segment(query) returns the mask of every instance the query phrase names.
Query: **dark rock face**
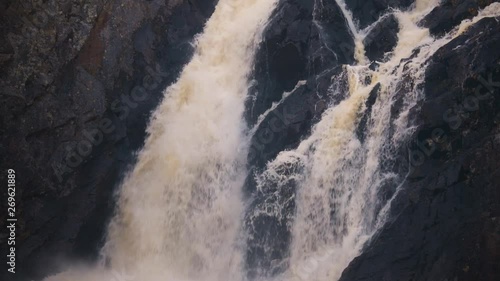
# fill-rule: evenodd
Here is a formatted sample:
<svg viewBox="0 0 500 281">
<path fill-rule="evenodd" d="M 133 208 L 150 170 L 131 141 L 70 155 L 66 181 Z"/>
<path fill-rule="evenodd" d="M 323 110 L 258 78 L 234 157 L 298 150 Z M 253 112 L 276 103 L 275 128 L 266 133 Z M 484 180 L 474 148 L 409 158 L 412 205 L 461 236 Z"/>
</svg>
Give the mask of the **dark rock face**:
<svg viewBox="0 0 500 281">
<path fill-rule="evenodd" d="M 366 131 L 368 119 L 370 117 L 369 114 L 371 112 L 372 108 L 375 103 L 380 92 L 380 84 L 377 84 L 369 94 L 369 95 L 365 103 L 366 109 L 363 115 L 364 116 L 361 116 L 360 120 L 356 129 L 356 134 L 358 138 L 361 142 L 364 142 L 366 138 Z"/>
<path fill-rule="evenodd" d="M 0 108 L 0 170 L 15 169 L 18 175 L 16 201 L 19 222 L 17 256 L 18 280 L 38 279 L 60 268 L 57 260 L 70 259 L 94 261 L 103 238 L 107 222 L 113 209 L 113 191 L 144 141 L 144 131 L 150 113 L 162 96 L 162 90 L 174 81 L 192 53 L 190 42 L 213 11 L 215 0 L 159 1 L 111 0 L 22 1 L 8 0 L 0 3 Z M 401 194 L 396 201 L 391 220 L 344 272 L 341 280 L 410 280 L 417 281 L 500 280 L 500 195 L 498 163 L 500 159 L 500 25 L 495 19 L 486 19 L 435 53 L 426 72 L 425 100 L 412 115 L 419 126 L 410 149 L 412 171 Z M 291 236 L 289 227 L 295 214 L 296 182 L 277 183 L 269 180 L 258 190 L 255 177 L 282 151 L 294 148 L 307 136 L 324 111 L 344 98 L 347 92 L 341 64 L 353 64 L 354 43 L 340 8 L 334 1 L 281 0 L 266 29 L 255 63 L 254 82 L 247 105 L 246 118 L 251 127 L 255 126 L 248 164 L 251 171 L 245 185 L 249 208 L 245 223 L 249 236 L 246 263 L 249 277 L 277 274 L 285 270 Z M 446 0 L 421 23 L 437 35 L 442 35 L 463 19 L 472 17 L 493 0 Z M 381 60 L 396 45 L 398 28 L 395 16 L 388 15 L 376 23 L 365 40 L 366 54 L 371 61 Z M 374 23 L 391 8 L 408 9 L 415 0 L 345 0 L 362 29 Z M 253 211 L 279 201 L 279 216 L 254 215 Z M 356 132 L 362 141 L 368 116 L 361 116 Z M 406 148 L 390 168 L 409 162 Z M 300 173 L 301 166 L 278 168 L 280 174 Z M 368 109 L 377 101 L 377 86 L 365 104 Z M 392 109 L 394 117 L 402 105 L 397 98 Z M 3 254 L 6 244 L 0 243 Z M 3 199 L 7 189 L 1 189 Z"/>
<path fill-rule="evenodd" d="M 272 160 L 282 151 L 296 147 L 304 137 L 308 135 L 314 123 L 318 122 L 321 115 L 329 105 L 335 104 L 342 100 L 346 85 L 343 83 L 339 83 L 343 90 L 330 88 L 332 77 L 340 76 L 342 72 L 342 67 L 337 67 L 305 82 L 293 91 L 262 120 L 253 138 L 248 161 L 251 169 L 245 185 L 245 190 L 251 201 L 245 223 L 250 238 L 248 242 L 247 257 L 247 265 L 250 277 L 266 275 L 271 276 L 281 272 L 288 267 L 284 259 L 287 257 L 291 235 L 289 227 L 295 214 L 295 197 L 296 185 L 295 181 L 291 180 L 285 184 L 271 181 L 266 181 L 260 189 L 256 189 L 255 175 L 259 174 L 265 167 L 268 161 Z M 284 166 L 278 169 L 283 176 L 288 176 L 292 173 L 300 173 L 300 163 L 292 167 Z M 279 215 L 272 216 L 258 212 L 273 204 L 281 206 Z M 345 81 L 345 77 L 339 77 L 338 81 Z"/>
<path fill-rule="evenodd" d="M 276 157 L 283 150 L 295 148 L 310 131 L 326 108 L 342 99 L 345 90 L 331 89 L 332 77 L 341 75 L 342 69 L 341 64 L 351 64 L 354 60 L 354 43 L 341 10 L 334 1 L 325 2 L 321 5 L 313 1 L 281 1 L 264 33 L 263 42 L 256 57 L 252 94 L 247 103 L 247 121 L 252 126 L 257 126 L 252 139 L 248 160 L 250 172 L 245 185 L 245 190 L 250 202 L 245 224 L 250 237 L 248 241 L 246 263 L 249 277 L 274 275 L 285 269 L 291 235 L 289 227 L 295 212 L 294 198 L 295 194 L 295 183 L 289 182 L 285 188 L 272 182 L 267 183 L 261 190 L 257 190 L 254 176 L 262 172 L 268 162 Z M 281 216 L 254 215 L 255 211 L 275 201 L 287 200 Z M 269 111 L 257 125 L 258 118 L 269 109 Z M 283 173 L 290 173 L 289 169 L 283 166 Z M 290 93 L 284 98 L 285 91 Z M 276 106 L 272 108 L 272 104 L 278 102 Z"/>
<path fill-rule="evenodd" d="M 497 162 L 500 148 L 499 103 L 500 74 L 498 53 L 499 25 L 494 19 L 486 19 L 436 53 L 427 71 L 425 87 L 426 101 L 412 113 L 414 123 L 419 124 L 414 143 L 410 147 L 413 167 L 404 189 L 394 204 L 392 219 L 368 245 L 362 254 L 351 263 L 342 276 L 341 280 L 499 280 L 500 224 L 500 212 Z M 343 95 L 329 96 L 320 79 L 335 76 L 335 64 L 324 65 L 330 71 L 320 72 L 325 68 L 308 68 L 309 79 L 296 78 L 289 81 L 305 80 L 282 100 L 282 91 L 295 86 L 291 81 L 288 87 L 273 88 L 261 86 L 276 78 L 259 80 L 259 73 L 266 73 L 278 60 L 262 60 L 262 49 L 257 58 L 256 74 L 258 93 L 255 112 L 260 113 L 270 108 L 272 102 L 282 101 L 260 122 L 253 139 L 248 165 L 258 173 L 281 151 L 294 148 L 306 136 L 323 111 L 313 110 L 315 104 L 335 104 Z M 251 238 L 248 242 L 247 261 L 249 276 L 273 275 L 283 271 L 287 267 L 286 260 L 291 237 L 289 228 L 294 216 L 296 183 L 292 181 L 279 184 L 269 181 L 257 191 L 255 179 L 250 175 L 245 186 L 252 202 L 245 223 Z M 398 28 L 395 18 L 389 15 L 378 22 L 365 41 L 367 55 L 371 61 L 379 60 L 396 45 Z M 404 148 L 396 159 L 385 168 L 401 173 L 408 162 L 408 149 Z M 252 211 L 273 203 L 282 207 L 277 216 L 253 216 Z M 368 108 L 376 101 L 378 90 L 376 86 L 365 103 Z M 361 116 L 357 133 L 362 141 L 366 116 Z M 283 167 L 277 172 L 287 176 L 301 167 Z M 392 113 L 395 117 L 402 106 L 399 97 L 394 104 Z M 412 2 L 398 4 L 391 7 L 407 8 Z M 375 15 L 381 15 L 388 7 L 383 5 Z M 376 21 L 365 17 L 362 26 Z M 354 9 L 355 16 L 359 18 L 363 11 Z M 367 6 L 378 6 L 378 2 L 367 2 Z M 273 30 L 276 17 L 267 30 Z M 254 113 L 250 123 L 259 115 Z M 471 110 L 477 103 L 480 109 Z M 394 192 L 389 186 L 385 192 Z M 401 96 L 406 92 L 403 86 Z M 475 94 L 479 86 L 480 94 Z"/>
<path fill-rule="evenodd" d="M 247 270 L 250 277 L 262 275 L 272 276 L 282 271 L 287 267 L 286 262 L 291 235 L 289 227 L 292 223 L 295 212 L 295 182 L 290 182 L 283 186 L 268 181 L 260 189 L 256 189 L 255 176 L 262 172 L 268 162 L 272 160 L 282 151 L 295 148 L 310 132 L 312 127 L 320 118 L 325 109 L 341 101 L 348 92 L 346 82 L 347 78 L 342 76 L 342 64 L 353 64 L 354 42 L 341 10 L 335 1 L 323 1 L 321 5 L 315 1 L 281 1 L 264 34 L 264 41 L 256 57 L 254 85 L 252 89 L 253 94 L 247 104 L 247 120 L 251 126 L 255 126 L 260 115 L 268 111 L 255 129 L 251 144 L 248 160 L 250 172 L 245 185 L 245 190 L 250 202 L 245 224 L 250 237 L 247 247 Z M 393 16 L 387 16 L 374 27 L 366 42 L 369 47 L 368 54 L 371 60 L 381 59 L 385 52 L 391 51 L 397 41 L 398 24 Z M 375 1 L 363 4 L 379 7 L 378 15 L 392 7 L 408 7 L 413 1 L 388 3 Z M 282 206 L 281 215 L 269 216 L 256 211 L 264 206 L 277 202 Z M 289 168 L 282 167 L 282 172 L 286 174 L 291 172 Z M 375 89 L 370 100 L 375 101 L 377 92 Z M 361 16 L 364 11 L 360 10 L 354 14 Z M 282 94 L 292 91 L 285 98 Z M 349 3 L 361 7 L 361 3 Z M 276 106 L 272 108 L 272 104 L 278 102 Z"/>
<path fill-rule="evenodd" d="M 500 276 L 500 203 L 499 168 L 497 164 L 500 159 L 500 55 L 497 51 L 500 47 L 500 23 L 494 19 L 483 19 L 468 31 L 437 51 L 432 58 L 426 73 L 425 99 L 418 114 L 420 125 L 413 144 L 410 148 L 412 170 L 403 192 L 395 204 L 393 218 L 369 244 L 363 253 L 351 263 L 340 280 L 423 280 L 499 280 Z M 408 151 L 400 157 L 407 159 Z"/>
<path fill-rule="evenodd" d="M 365 53 L 367 58 L 371 61 L 380 61 L 384 58 L 384 54 L 393 50 L 393 48 L 397 45 L 399 28 L 397 20 L 394 15 L 390 15 L 385 17 L 378 22 L 368 34 L 363 41 L 365 48 Z"/>
<path fill-rule="evenodd" d="M 133 162 L 133 154 L 143 143 L 145 127 L 151 111 L 160 100 L 164 88 L 175 80 L 182 67 L 190 58 L 192 51 L 190 42 L 195 34 L 200 32 L 207 18 L 211 15 L 216 1 L 133 1 L 127 0 L 105 1 L 3 1 L 1 5 L 0 75 L 1 105 L 0 145 L 1 170 L 15 169 L 18 176 L 16 200 L 18 217 L 16 278 L 23 280 L 39 279 L 51 270 L 57 271 L 60 260 L 68 258 L 94 260 L 103 238 L 106 225 L 113 209 L 113 189 L 118 184 L 128 165 Z M 6 198 L 6 189 L 2 189 L 2 198 Z M 4 212 L 0 212 L 0 219 L 5 220 Z M 2 255 L 6 243 L 1 243 Z"/>
<path fill-rule="evenodd" d="M 299 144 L 303 137 L 309 134 L 313 124 L 317 122 L 322 113 L 326 110 L 328 106 L 338 103 L 346 92 L 346 85 L 344 85 L 343 91 L 339 90 L 331 95 L 331 91 L 332 77 L 339 77 L 342 73 L 342 67 L 339 66 L 302 82 L 303 83 L 286 96 L 287 97 L 265 116 L 259 124 L 257 130 L 252 139 L 248 162 L 251 167 L 258 170 L 264 168 L 267 162 L 275 158 L 279 152 L 296 147 Z"/>
<path fill-rule="evenodd" d="M 455 26 L 465 19 L 469 19 L 477 15 L 479 10 L 494 2 L 499 2 L 496 0 L 445 0 L 442 4 L 437 7 L 422 20 L 422 25 L 428 28 L 433 35 L 442 35 L 452 30 L 454 26 Z"/>
<path fill-rule="evenodd" d="M 409 8 L 415 1 L 413 0 L 373 0 L 369 1 L 361 0 L 345 0 L 346 5 L 348 10 L 352 12 L 353 16 L 358 23 L 360 28 L 364 28 L 368 26 L 378 20 L 380 16 L 389 10 L 390 8 L 405 9 Z"/>
<path fill-rule="evenodd" d="M 309 78 L 339 64 L 345 64 L 353 62 L 353 40 L 345 24 L 345 19 L 339 7 L 332 1 L 326 2 L 320 7 L 312 1 L 305 1 L 294 0 L 290 1 L 281 1 L 277 9 L 272 16 L 271 20 L 264 34 L 262 45 L 257 53 L 254 72 L 255 80 L 247 106 L 247 119 L 250 125 L 254 124 L 259 116 L 271 107 L 272 103 L 280 100 L 284 92 L 292 91 L 298 82 Z"/>
</svg>

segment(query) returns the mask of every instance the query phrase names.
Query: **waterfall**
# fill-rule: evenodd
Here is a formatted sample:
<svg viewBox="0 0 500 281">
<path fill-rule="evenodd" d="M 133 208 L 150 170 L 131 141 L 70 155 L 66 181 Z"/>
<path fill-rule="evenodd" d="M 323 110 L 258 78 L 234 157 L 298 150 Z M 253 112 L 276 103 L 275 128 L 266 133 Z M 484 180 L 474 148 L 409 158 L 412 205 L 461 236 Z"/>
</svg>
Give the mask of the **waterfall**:
<svg viewBox="0 0 500 281">
<path fill-rule="evenodd" d="M 93 268 L 76 268 L 48 278 L 49 281 L 185 281 L 246 281 L 244 250 L 247 239 L 243 224 L 245 211 L 276 216 L 282 216 L 283 201 L 295 200 L 295 212 L 286 214 L 293 218 L 288 226 L 292 236 L 288 258 L 278 263 L 285 268 L 275 276 L 262 276 L 263 280 L 306 281 L 325 281 L 338 280 L 342 272 L 386 221 L 390 206 L 405 178 L 405 173 L 395 173 L 391 167 L 397 165 L 396 152 L 402 148 L 415 129 L 409 114 L 422 98 L 422 86 L 428 61 L 435 52 L 482 18 L 500 15 L 500 4 L 493 3 L 471 20 L 466 20 L 442 38 L 433 38 L 427 29 L 417 23 L 438 4 L 439 0 L 419 0 L 407 11 L 391 10 L 399 23 L 398 44 L 374 69 L 365 57 L 363 42 L 373 25 L 361 30 L 342 0 L 335 0 L 343 13 L 355 42 L 355 65 L 345 65 L 341 76 L 331 80 L 330 95 L 346 96 L 341 102 L 328 108 L 307 138 L 295 149 L 282 152 L 261 171 L 254 175 L 258 191 L 272 185 L 279 189 L 295 189 L 294 196 L 247 210 L 241 190 L 248 173 L 246 163 L 250 137 L 258 128 L 261 118 L 253 130 L 247 129 L 243 116 L 254 56 L 267 21 L 276 6 L 278 0 L 220 0 L 204 31 L 195 41 L 195 54 L 183 70 L 177 82 L 166 89 L 164 99 L 154 113 L 148 128 L 148 137 L 133 170 L 128 174 L 119 191 L 117 211 L 109 226 L 106 243 L 102 251 L 104 265 Z M 364 116 L 366 120 L 362 138 L 356 133 Z M 374 97 L 373 105 L 367 106 L 367 99 Z M 398 112 L 393 111 L 394 103 L 400 104 Z M 340 92 L 347 87 L 348 93 Z"/>
<path fill-rule="evenodd" d="M 216 280 L 232 280 L 239 279 L 241 261 L 239 239 L 242 209 L 241 186 L 246 175 L 245 168 L 247 142 L 243 118 L 244 106 L 253 59 L 264 25 L 275 5 L 274 1 L 264 0 L 231 0 L 219 2 L 203 33 L 196 41 L 196 52 L 190 63 L 186 65 L 178 81 L 166 90 L 165 99 L 156 111 L 148 128 L 149 136 L 134 169 L 122 187 L 119 202 L 119 213 L 110 225 L 108 240 L 103 253 L 109 257 L 112 267 L 121 270 L 131 268 L 146 280 L 154 280 L 160 276 L 167 279 Z"/>
<path fill-rule="evenodd" d="M 148 137 L 134 168 L 126 178 L 120 190 L 116 215 L 110 223 L 107 240 L 102 253 L 109 269 L 79 270 L 64 273 L 49 280 L 114 280 L 113 274 L 121 274 L 132 280 L 242 280 L 240 234 L 243 204 L 241 190 L 246 173 L 245 169 L 248 141 L 243 114 L 253 60 L 264 27 L 276 4 L 274 0 L 220 0 L 212 16 L 207 23 L 202 34 L 195 39 L 195 54 L 183 70 L 178 81 L 166 90 L 164 99 L 153 115 L 148 128 Z"/>
<path fill-rule="evenodd" d="M 496 3 L 489 6 L 473 19 L 465 21 L 441 39 L 430 36 L 429 30 L 418 25 L 419 21 L 438 4 L 438 0 L 417 0 L 414 6 L 408 11 L 393 10 L 388 12 L 395 15 L 399 25 L 398 43 L 392 52 L 388 53 L 373 71 L 364 54 L 363 40 L 373 25 L 363 30 L 358 29 L 344 2 L 336 0 L 342 10 L 355 41 L 355 57 L 357 64 L 352 66 L 344 66 L 344 76 L 348 81 L 339 81 L 341 77 L 335 77 L 329 95 L 342 96 L 338 83 L 346 83 L 349 90 L 348 97 L 338 104 L 330 106 L 307 139 L 303 140 L 297 149 L 281 152 L 272 162 L 268 163 L 265 171 L 255 175 L 259 190 L 264 190 L 270 185 L 278 189 L 296 189 L 294 197 L 277 199 L 257 207 L 254 211 L 254 217 L 264 212 L 268 216 L 280 217 L 289 200 L 295 200 L 296 212 L 291 220 L 290 229 L 292 236 L 289 259 L 275 262 L 279 267 L 285 262 L 287 269 L 277 280 L 327 281 L 338 280 L 350 261 L 361 253 L 363 247 L 385 223 L 390 205 L 405 179 L 405 172 L 401 175 L 388 168 L 399 164 L 395 158 L 398 150 L 402 149 L 415 128 L 408 116 L 422 98 L 422 89 L 428 60 L 437 50 L 465 31 L 467 27 L 485 17 L 500 15 L 500 4 Z M 368 117 L 364 131 L 365 138 L 361 139 L 355 132 L 363 115 Z M 377 99 L 369 110 L 365 103 L 371 95 Z M 397 101 L 401 105 L 398 113 L 390 112 Z M 275 197 L 283 196 L 275 193 Z"/>
</svg>

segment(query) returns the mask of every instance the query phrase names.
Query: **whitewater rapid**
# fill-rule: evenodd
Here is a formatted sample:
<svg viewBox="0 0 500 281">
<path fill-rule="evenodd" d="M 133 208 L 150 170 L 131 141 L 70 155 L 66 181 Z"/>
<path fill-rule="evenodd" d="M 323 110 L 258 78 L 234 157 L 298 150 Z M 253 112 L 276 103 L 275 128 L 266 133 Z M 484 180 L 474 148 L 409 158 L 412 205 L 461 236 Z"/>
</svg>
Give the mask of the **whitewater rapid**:
<svg viewBox="0 0 500 281">
<path fill-rule="evenodd" d="M 244 261 L 246 234 L 243 227 L 245 204 L 241 190 L 247 174 L 246 161 L 251 134 L 256 131 L 247 128 L 243 117 L 254 57 L 267 21 L 279 0 L 220 0 L 203 33 L 195 39 L 195 55 L 184 68 L 177 82 L 165 90 L 164 99 L 154 113 L 148 128 L 148 137 L 135 165 L 120 187 L 116 214 L 110 224 L 100 266 L 75 268 L 46 279 L 54 281 L 246 281 Z M 343 80 L 334 79 L 330 94 L 347 96 L 339 104 L 330 106 L 308 136 L 296 149 L 282 152 L 260 172 L 255 175 L 258 190 L 271 183 L 285 188 L 290 180 L 296 182 L 296 213 L 290 228 L 292 238 L 286 271 L 271 279 L 289 281 L 336 281 L 351 260 L 361 253 L 363 247 L 385 222 L 392 201 L 405 178 L 384 167 L 383 163 L 394 163 L 395 151 L 402 147 L 414 131 L 414 124 L 408 118 L 409 111 L 422 99 L 422 86 L 427 62 L 436 51 L 483 17 L 500 16 L 500 4 L 493 3 L 473 19 L 465 21 L 441 39 L 432 37 L 428 30 L 419 26 L 418 22 L 438 4 L 439 0 L 417 0 L 415 5 L 407 11 L 392 10 L 400 27 L 397 46 L 372 70 L 364 52 L 363 41 L 377 22 L 361 31 L 343 1 L 335 0 L 343 12 L 355 42 L 355 66 L 344 66 Z M 355 132 L 361 118 L 366 113 L 368 117 L 363 141 Z M 366 101 L 377 86 L 376 102 L 368 110 Z M 403 107 L 395 116 L 391 115 L 392 105 L 399 99 Z M 382 188 L 390 186 L 390 197 L 381 196 Z M 347 84 L 348 94 L 340 92 L 339 82 Z M 279 209 L 280 206 L 261 206 L 267 209 Z"/>
<path fill-rule="evenodd" d="M 243 114 L 254 57 L 264 27 L 277 2 L 272 0 L 220 0 L 212 16 L 206 24 L 204 32 L 195 39 L 195 52 L 191 60 L 184 68 L 178 81 L 166 89 L 164 99 L 154 113 L 147 130 L 148 137 L 133 170 L 129 173 L 119 191 L 117 213 L 110 223 L 106 243 L 102 251 L 104 267 L 96 269 L 77 269 L 59 275 L 50 280 L 80 280 L 95 281 L 114 280 L 117 274 L 128 279 L 145 281 L 168 280 L 242 280 L 241 224 L 243 211 L 241 188 L 246 174 L 245 169 L 248 140 Z"/>
<path fill-rule="evenodd" d="M 296 189 L 296 212 L 291 224 L 292 241 L 290 247 L 290 258 L 277 264 L 287 264 L 287 270 L 276 279 L 287 281 L 325 281 L 338 280 L 343 271 L 354 258 L 359 255 L 367 242 L 386 222 L 392 201 L 397 195 L 405 179 L 405 174 L 395 174 L 393 170 L 384 168 L 396 164 L 398 152 L 403 148 L 416 127 L 408 117 L 410 110 L 414 109 L 423 97 L 422 88 L 428 61 L 437 50 L 464 32 L 471 25 L 483 18 L 500 15 L 500 3 L 493 3 L 471 20 L 466 20 L 442 38 L 433 38 L 427 28 L 419 27 L 419 22 L 438 4 L 439 0 L 419 0 L 407 11 L 392 10 L 364 30 L 359 29 L 343 1 L 335 0 L 343 12 L 355 43 L 354 57 L 357 63 L 353 66 L 345 65 L 343 74 L 333 78 L 329 96 L 344 96 L 343 87 L 337 84 L 347 83 L 349 93 L 346 98 L 338 104 L 329 107 L 314 127 L 310 136 L 301 142 L 297 149 L 282 152 L 271 162 L 267 164 L 266 170 L 255 175 L 259 191 L 270 185 L 289 189 L 292 182 Z M 388 53 L 373 71 L 364 52 L 363 42 L 371 29 L 389 14 L 394 14 L 399 24 L 398 41 L 393 51 Z M 264 214 L 279 217 L 284 206 L 273 206 L 287 200 L 273 201 L 272 206 L 263 205 L 254 210 L 255 216 Z M 361 140 L 355 132 L 363 115 L 369 115 L 364 131 L 365 139 Z M 376 100 L 368 112 L 366 102 L 372 91 L 376 91 Z M 401 108 L 394 117 L 393 106 L 397 101 Z"/>
</svg>

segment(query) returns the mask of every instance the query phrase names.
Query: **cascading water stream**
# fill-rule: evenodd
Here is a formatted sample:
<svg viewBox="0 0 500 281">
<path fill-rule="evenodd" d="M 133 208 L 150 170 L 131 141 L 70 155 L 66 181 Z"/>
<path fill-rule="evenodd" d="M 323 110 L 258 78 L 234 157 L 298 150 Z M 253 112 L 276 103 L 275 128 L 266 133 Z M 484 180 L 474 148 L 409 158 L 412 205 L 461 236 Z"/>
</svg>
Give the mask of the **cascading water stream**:
<svg viewBox="0 0 500 281">
<path fill-rule="evenodd" d="M 267 20 L 276 5 L 277 0 L 220 0 L 202 35 L 195 40 L 196 50 L 190 63 L 186 65 L 178 81 L 165 91 L 165 98 L 154 114 L 148 129 L 148 138 L 135 167 L 126 178 L 120 191 L 117 214 L 110 224 L 106 244 L 103 250 L 105 266 L 88 269 L 74 269 L 46 279 L 52 281 L 161 281 L 242 281 L 247 279 L 244 267 L 245 235 L 242 231 L 245 211 L 241 191 L 245 177 L 249 137 L 257 128 L 248 132 L 242 117 L 254 55 Z M 292 237 L 288 259 L 277 263 L 287 265 L 284 271 L 271 279 L 288 281 L 303 280 L 325 281 L 338 280 L 342 272 L 385 221 L 391 201 L 396 195 L 404 177 L 385 167 L 387 163 L 394 163 L 395 153 L 413 133 L 413 125 L 407 115 L 422 97 L 421 92 L 427 61 L 439 49 L 480 19 L 500 15 L 500 4 L 493 3 L 471 20 L 465 21 L 442 38 L 433 38 L 427 29 L 418 26 L 418 22 L 437 4 L 439 0 L 420 0 L 408 11 L 392 11 L 399 23 L 398 43 L 392 52 L 386 54 L 375 70 L 371 70 L 364 52 L 363 41 L 372 26 L 359 30 L 344 2 L 336 0 L 344 15 L 355 42 L 356 66 L 344 66 L 345 82 L 335 78 L 330 94 L 346 96 L 342 102 L 327 109 L 308 137 L 295 149 L 281 153 L 256 176 L 257 190 L 272 184 L 280 188 L 296 188 L 295 196 L 285 200 L 295 200 L 296 210 L 289 226 Z M 260 206 L 251 212 L 279 216 L 282 206 L 274 205 Z M 368 116 L 362 139 L 355 133 L 362 116 Z M 390 110 L 397 100 L 403 105 L 396 115 Z M 370 95 L 376 95 L 376 101 L 369 109 L 365 103 Z M 339 83 L 346 83 L 349 93 L 340 93 Z M 379 195 L 388 187 L 391 195 L 388 199 Z"/>
<path fill-rule="evenodd" d="M 65 272 L 48 280 L 68 280 L 105 281 L 112 280 L 116 272 L 129 277 L 129 280 L 153 281 L 160 280 L 242 280 L 240 234 L 243 208 L 241 189 L 246 174 L 245 167 L 248 142 L 243 114 L 253 60 L 264 27 L 276 4 L 274 0 L 220 0 L 203 33 L 195 41 L 195 54 L 183 70 L 178 81 L 165 91 L 165 98 L 154 113 L 148 128 L 148 137 L 134 168 L 124 181 L 119 194 L 117 212 L 109 227 L 107 241 L 103 250 L 107 269 L 103 268 Z"/>
<path fill-rule="evenodd" d="M 270 185 L 283 189 L 296 188 L 296 213 L 290 228 L 292 237 L 289 260 L 278 262 L 287 264 L 288 269 L 276 279 L 281 280 L 305 280 L 325 281 L 338 280 L 342 272 L 353 258 L 360 254 L 363 246 L 384 223 L 391 203 L 404 180 L 404 176 L 384 167 L 395 163 L 396 153 L 414 131 L 412 120 L 407 119 L 410 111 L 422 97 L 422 88 L 427 61 L 437 50 L 465 31 L 467 27 L 483 18 L 500 15 L 500 3 L 492 4 L 472 20 L 463 22 L 443 38 L 433 38 L 427 29 L 419 26 L 418 22 L 438 4 L 437 0 L 418 0 L 409 11 L 392 10 L 399 24 L 398 43 L 392 52 L 386 54 L 376 70 L 371 70 L 364 54 L 363 40 L 369 34 L 370 26 L 363 30 L 358 30 L 344 2 L 337 0 L 355 40 L 355 55 L 357 66 L 343 66 L 350 94 L 339 104 L 332 106 L 324 113 L 320 122 L 314 127 L 311 135 L 301 143 L 297 149 L 283 152 L 267 165 L 266 170 L 255 176 L 259 191 Z M 288 200 L 272 200 L 271 206 L 262 205 L 255 212 L 255 217 L 266 209 L 269 216 L 282 216 L 283 206 L 275 205 Z M 369 117 L 364 129 L 365 139 L 361 139 L 355 133 L 361 117 L 367 113 Z M 365 103 L 371 94 L 376 94 L 376 101 L 368 112 Z M 401 110 L 394 116 L 391 110 L 396 101 L 401 102 Z M 332 87 L 331 95 L 342 95 L 338 90 L 344 87 Z M 380 195 L 388 192 L 391 196 L 387 199 Z"/>
</svg>

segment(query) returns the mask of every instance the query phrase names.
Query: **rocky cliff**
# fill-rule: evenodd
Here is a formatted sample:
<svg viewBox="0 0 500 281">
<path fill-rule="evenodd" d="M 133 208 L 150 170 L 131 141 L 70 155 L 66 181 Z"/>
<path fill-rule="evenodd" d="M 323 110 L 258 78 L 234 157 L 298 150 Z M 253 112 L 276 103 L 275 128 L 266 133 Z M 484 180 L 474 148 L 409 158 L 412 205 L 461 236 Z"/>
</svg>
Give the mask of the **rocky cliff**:
<svg viewBox="0 0 500 281">
<path fill-rule="evenodd" d="M 212 12 L 216 1 L 197 0 L 175 1 L 90 0 L 40 1 L 13 1 L 0 3 L 0 88 L 1 106 L 0 145 L 1 170 L 15 169 L 17 174 L 17 216 L 19 220 L 17 232 L 17 278 L 21 280 L 36 279 L 63 266 L 65 260 L 95 260 L 102 242 L 107 222 L 113 210 L 113 192 L 127 168 L 133 161 L 135 152 L 142 146 L 147 121 L 151 111 L 161 99 L 163 89 L 175 80 L 183 66 L 191 57 L 193 36 L 201 31 L 205 22 Z M 2 257 L 6 251 L 5 234 L 2 230 Z M 6 213 L 2 211 L 0 219 L 5 222 Z M 2 189 L 2 198 L 6 198 L 6 189 Z"/>
<path fill-rule="evenodd" d="M 469 30 L 443 47 L 431 58 L 425 77 L 425 100 L 412 111 L 412 119 L 419 125 L 409 144 L 399 152 L 397 166 L 410 166 L 410 173 L 400 195 L 394 204 L 390 222 L 366 245 L 362 254 L 351 263 L 342 276 L 341 281 L 368 280 L 400 281 L 417 280 L 499 280 L 500 276 L 500 200 L 500 189 L 498 160 L 500 140 L 499 130 L 500 98 L 499 18 L 482 20 Z M 281 151 L 295 148 L 308 133 L 328 105 L 337 104 L 343 97 L 328 95 L 328 88 L 334 80 L 347 79 L 338 76 L 341 71 L 335 66 L 352 63 L 354 46 L 344 18 L 335 1 L 322 2 L 320 6 L 314 1 L 282 1 L 267 31 L 256 64 L 255 88 L 257 93 L 249 110 L 250 124 L 274 102 L 277 106 L 260 123 L 253 139 L 249 159 L 252 168 L 259 171 Z M 289 225 L 293 218 L 295 189 L 293 181 L 285 188 L 271 185 L 267 190 L 253 190 L 256 184 L 251 177 L 247 180 L 246 189 L 252 196 L 254 209 L 265 203 L 278 202 L 284 206 L 279 218 L 262 215 L 247 226 L 254 239 L 267 242 L 249 246 L 247 257 L 250 271 L 268 268 L 270 276 L 284 270 L 286 263 L 276 267 L 276 261 L 286 260 L 291 237 Z M 359 25 L 365 27 L 378 21 L 364 41 L 366 56 L 372 61 L 378 61 L 397 44 L 398 22 L 391 16 L 379 17 L 392 8 L 408 9 L 415 1 L 346 1 L 346 5 Z M 463 1 L 443 1 L 420 24 L 428 28 L 434 36 L 441 36 L 466 19 L 471 19 L 483 8 L 495 1 Z M 376 88 L 365 105 L 373 104 L 376 98 Z M 292 92 L 282 101 L 283 91 Z M 393 111 L 397 112 L 401 104 L 395 103 Z M 357 134 L 362 133 L 363 117 Z M 396 172 L 406 170 L 395 167 Z M 283 171 L 285 175 L 294 171 Z"/>
<path fill-rule="evenodd" d="M 483 19 L 465 33 L 443 47 L 435 53 L 426 72 L 425 99 L 422 103 L 420 112 L 415 112 L 415 116 L 419 121 L 419 126 L 408 151 L 402 151 L 401 159 L 409 156 L 412 168 L 392 215 L 392 220 L 369 244 L 363 254 L 353 261 L 342 277 L 343 281 L 362 280 L 499 280 L 500 276 L 500 170 L 498 166 L 500 146 L 500 51 L 500 22 L 496 19 Z"/>
<path fill-rule="evenodd" d="M 163 89 L 174 81 L 192 53 L 191 41 L 213 11 L 215 1 L 206 0 L 150 1 L 115 0 L 103 1 L 10 1 L 1 2 L 0 49 L 0 83 L 1 111 L 0 144 L 1 170 L 15 169 L 18 175 L 18 258 L 19 280 L 37 279 L 60 268 L 64 259 L 95 261 L 102 241 L 107 222 L 113 210 L 113 192 L 144 139 L 145 127 L 151 111 L 161 99 Z M 389 223 L 366 245 L 363 253 L 352 262 L 342 275 L 341 281 L 367 280 L 408 281 L 500 280 L 500 152 L 500 25 L 498 19 L 483 19 L 434 54 L 425 75 L 424 100 L 411 114 L 418 127 L 411 140 L 398 154 L 398 164 L 409 165 L 410 171 L 402 191 L 395 202 Z M 256 58 L 252 84 L 245 117 L 250 127 L 256 126 L 250 149 L 248 166 L 253 171 L 259 171 L 281 151 L 295 148 L 330 105 L 340 102 L 343 97 L 329 95 L 332 79 L 343 80 L 341 65 L 354 63 L 354 43 L 341 8 L 333 1 L 281 0 L 268 25 Z M 287 265 L 275 266 L 275 261 L 287 258 L 291 235 L 288 226 L 295 208 L 293 200 L 287 202 L 279 219 L 265 216 L 254 218 L 253 225 L 245 225 L 255 238 L 266 243 L 248 245 L 246 262 L 250 277 L 262 268 L 273 269 L 270 276 L 279 272 Z M 408 9 L 415 1 L 369 0 L 361 1 L 347 0 L 346 5 L 361 28 L 377 22 L 364 42 L 367 57 L 372 61 L 378 61 L 397 44 L 398 23 L 394 17 L 378 18 L 392 8 Z M 463 20 L 471 18 L 494 0 L 445 0 L 420 23 L 436 36 L 442 36 Z M 271 200 L 285 200 L 294 196 L 293 182 L 288 189 L 256 190 L 253 176 L 248 176 L 244 190 L 253 207 Z M 365 105 L 371 107 L 377 94 L 375 89 Z M 271 108 L 263 119 L 258 118 Z M 335 87 L 347 87 L 340 82 Z"/>
</svg>

